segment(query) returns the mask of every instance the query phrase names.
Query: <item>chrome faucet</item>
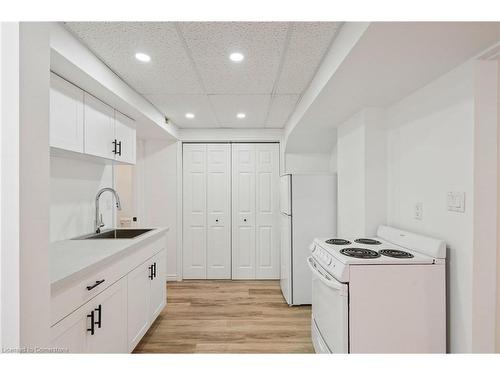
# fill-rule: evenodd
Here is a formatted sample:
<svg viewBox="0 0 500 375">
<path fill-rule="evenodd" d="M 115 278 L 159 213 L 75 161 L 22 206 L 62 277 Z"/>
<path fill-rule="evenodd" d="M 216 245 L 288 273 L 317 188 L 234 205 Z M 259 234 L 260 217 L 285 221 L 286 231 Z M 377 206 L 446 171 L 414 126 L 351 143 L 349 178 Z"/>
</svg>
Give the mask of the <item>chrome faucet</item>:
<svg viewBox="0 0 500 375">
<path fill-rule="evenodd" d="M 100 233 L 101 229 L 99 229 L 105 225 L 102 219 L 102 215 L 99 211 L 99 201 L 100 197 L 104 192 L 109 191 L 113 194 L 116 200 L 116 206 L 118 210 L 121 210 L 121 205 L 120 200 L 118 194 L 114 189 L 107 187 L 106 187 L 99 190 L 96 195 L 95 205 L 96 209 L 95 214 L 95 231 L 96 233 Z"/>
</svg>

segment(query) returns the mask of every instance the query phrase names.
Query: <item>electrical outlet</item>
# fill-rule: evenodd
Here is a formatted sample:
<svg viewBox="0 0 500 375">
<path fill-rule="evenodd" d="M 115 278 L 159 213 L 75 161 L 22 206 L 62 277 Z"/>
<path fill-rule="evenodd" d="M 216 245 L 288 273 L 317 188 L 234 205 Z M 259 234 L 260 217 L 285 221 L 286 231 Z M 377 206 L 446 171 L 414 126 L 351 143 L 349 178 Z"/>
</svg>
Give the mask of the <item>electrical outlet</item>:
<svg viewBox="0 0 500 375">
<path fill-rule="evenodd" d="M 423 202 L 418 202 L 415 204 L 414 217 L 417 220 L 422 220 L 423 218 Z"/>
</svg>

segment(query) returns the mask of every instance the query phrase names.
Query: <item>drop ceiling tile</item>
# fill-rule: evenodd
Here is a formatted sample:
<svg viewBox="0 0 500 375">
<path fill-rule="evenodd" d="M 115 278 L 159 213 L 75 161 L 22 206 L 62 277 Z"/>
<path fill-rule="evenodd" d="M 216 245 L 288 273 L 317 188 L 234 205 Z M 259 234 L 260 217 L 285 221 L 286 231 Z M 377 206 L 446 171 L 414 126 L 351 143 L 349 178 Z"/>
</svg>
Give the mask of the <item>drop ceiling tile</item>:
<svg viewBox="0 0 500 375">
<path fill-rule="evenodd" d="M 210 101 L 206 95 L 183 95 L 161 94 L 156 94 L 152 95 L 145 95 L 147 99 L 165 114 L 176 125 L 182 128 L 213 128 L 218 126 L 217 121 L 212 109 Z M 185 118 L 185 113 L 192 113 L 196 116 L 192 119 Z"/>
<path fill-rule="evenodd" d="M 287 50 L 284 57 L 282 71 L 276 86 L 276 93 L 302 93 L 307 87 L 335 35 L 341 24 L 336 22 L 297 22 L 292 24 L 290 38 Z"/>
<path fill-rule="evenodd" d="M 204 93 L 200 84 L 192 63 L 179 36 L 174 23 L 170 22 L 70 22 L 65 25 L 73 33 L 116 73 L 130 85 L 140 93 L 154 94 L 161 93 Z M 136 60 L 134 55 L 138 52 L 142 52 L 151 56 L 151 62 L 143 63 Z"/>
<path fill-rule="evenodd" d="M 270 94 L 276 80 L 287 34 L 288 24 L 277 22 L 188 22 L 179 24 L 180 28 L 208 94 Z M 231 52 L 242 52 L 246 58 L 240 63 L 233 63 L 229 58 Z"/>
<path fill-rule="evenodd" d="M 275 128 L 283 128 L 286 124 L 286 122 L 290 115 L 294 110 L 300 96 L 298 95 L 274 95 L 271 101 L 269 112 L 266 122 L 266 127 Z"/>
<path fill-rule="evenodd" d="M 219 122 L 220 126 L 232 128 L 243 128 L 264 127 L 269 107 L 271 95 L 209 95 L 209 98 L 212 104 Z M 244 119 L 237 119 L 236 114 L 241 112 L 247 115 Z"/>
</svg>

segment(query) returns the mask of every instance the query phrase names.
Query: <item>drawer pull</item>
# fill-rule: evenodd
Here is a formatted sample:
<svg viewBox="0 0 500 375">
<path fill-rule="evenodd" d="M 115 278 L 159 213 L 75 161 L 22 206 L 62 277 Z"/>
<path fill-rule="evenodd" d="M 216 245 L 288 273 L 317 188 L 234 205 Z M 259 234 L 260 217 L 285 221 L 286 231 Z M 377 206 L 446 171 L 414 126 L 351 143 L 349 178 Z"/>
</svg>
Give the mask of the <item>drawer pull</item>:
<svg viewBox="0 0 500 375">
<path fill-rule="evenodd" d="M 86 287 L 88 291 L 89 291 L 93 289 L 104 282 L 105 280 L 106 279 L 101 279 L 103 280 L 96 281 L 94 285 L 90 286 L 88 286 Z"/>
<path fill-rule="evenodd" d="M 154 269 L 153 271 L 154 266 L 152 265 L 148 267 L 148 268 L 150 272 L 149 276 L 150 280 L 153 280 L 154 276 Z"/>
</svg>

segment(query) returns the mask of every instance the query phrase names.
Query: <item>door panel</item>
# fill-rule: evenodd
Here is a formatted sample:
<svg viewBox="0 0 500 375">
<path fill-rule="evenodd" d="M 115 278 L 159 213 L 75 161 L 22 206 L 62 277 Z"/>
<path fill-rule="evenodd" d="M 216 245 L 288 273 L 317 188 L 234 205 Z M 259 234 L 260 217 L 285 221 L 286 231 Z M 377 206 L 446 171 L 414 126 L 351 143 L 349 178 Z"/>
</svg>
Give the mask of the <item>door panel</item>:
<svg viewBox="0 0 500 375">
<path fill-rule="evenodd" d="M 148 268 L 151 262 L 147 261 L 139 266 L 127 275 L 128 303 L 128 324 L 128 350 L 132 351 L 148 329 L 150 320 L 150 271 Z"/>
<path fill-rule="evenodd" d="M 205 279 L 207 276 L 206 268 L 207 264 L 206 254 L 207 250 L 207 197 L 206 174 L 206 155 L 207 145 L 199 144 L 185 144 L 183 147 L 183 278 L 188 279 Z"/>
<path fill-rule="evenodd" d="M 162 311 L 166 304 L 166 250 L 162 250 L 161 252 L 157 254 L 148 262 L 155 265 L 155 277 L 151 281 L 151 289 L 150 312 L 150 320 L 154 321 Z"/>
<path fill-rule="evenodd" d="M 85 126 L 84 131 L 85 137 L 84 150 L 86 154 L 88 154 L 111 159 L 115 158 L 113 142 L 115 138 L 114 113 L 114 109 L 89 94 L 85 93 L 84 96 L 85 103 L 84 108 L 84 120 Z"/>
<path fill-rule="evenodd" d="M 90 305 L 94 310 L 96 322 L 100 319 L 96 309 L 100 306 L 101 311 L 100 322 L 100 327 L 95 326 L 95 334 L 91 335 L 87 332 L 87 353 L 123 353 L 127 351 L 127 282 L 124 277 L 91 301 Z"/>
<path fill-rule="evenodd" d="M 255 223 L 257 235 L 256 240 L 256 279 L 279 279 L 280 275 L 279 271 L 280 267 L 279 263 L 280 253 L 279 222 L 279 148 L 278 144 L 256 144 L 256 176 L 257 182 L 256 186 L 257 190 L 255 195 L 256 199 L 256 208 Z"/>
<path fill-rule="evenodd" d="M 121 142 L 119 146 L 120 154 L 116 154 L 116 160 L 132 164 L 135 164 L 136 160 L 136 131 L 134 121 L 126 116 L 115 110 L 115 137 L 117 142 Z"/>
<path fill-rule="evenodd" d="M 255 279 L 255 167 L 255 144 L 232 144 L 232 160 L 233 168 L 232 179 L 233 183 L 232 187 L 233 217 L 233 279 Z"/>
<path fill-rule="evenodd" d="M 231 163 L 230 144 L 209 144 L 207 147 L 207 256 L 206 254 L 207 264 L 206 277 L 209 279 L 231 279 L 231 247 L 230 196 Z"/>
<path fill-rule="evenodd" d="M 83 90 L 73 85 L 55 74 L 51 73 L 50 80 L 50 146 L 77 152 L 83 152 L 84 143 L 83 136 L 83 127 L 84 95 Z"/>
</svg>

